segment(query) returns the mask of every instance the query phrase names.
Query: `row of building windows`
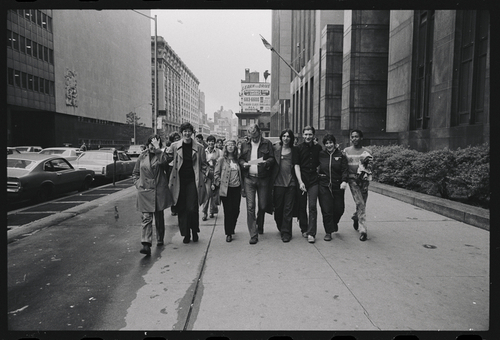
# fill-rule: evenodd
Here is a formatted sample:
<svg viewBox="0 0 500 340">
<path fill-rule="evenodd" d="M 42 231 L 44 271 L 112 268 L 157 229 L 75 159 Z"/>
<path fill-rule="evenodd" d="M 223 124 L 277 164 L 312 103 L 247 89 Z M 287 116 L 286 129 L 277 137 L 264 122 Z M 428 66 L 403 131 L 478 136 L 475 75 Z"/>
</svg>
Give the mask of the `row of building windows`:
<svg viewBox="0 0 500 340">
<path fill-rule="evenodd" d="M 55 86 L 53 81 L 24 72 L 10 68 L 8 68 L 8 84 L 14 86 L 29 90 L 36 92 L 43 93 L 51 96 L 55 96 Z"/>
<path fill-rule="evenodd" d="M 54 54 L 53 50 L 21 35 L 17 33 L 7 30 L 7 46 L 22 53 L 26 54 L 47 62 L 53 65 L 54 63 Z"/>
<path fill-rule="evenodd" d="M 83 117 L 79 116 L 78 118 L 78 122 L 82 122 L 89 123 L 105 125 L 115 125 L 115 122 L 106 120 L 91 118 L 87 117 Z"/>
<path fill-rule="evenodd" d="M 45 29 L 50 32 L 52 32 L 52 18 L 48 15 L 44 13 L 39 10 L 33 9 L 20 9 L 16 10 L 11 10 L 15 13 L 28 21 L 38 25 L 40 27 Z"/>
</svg>

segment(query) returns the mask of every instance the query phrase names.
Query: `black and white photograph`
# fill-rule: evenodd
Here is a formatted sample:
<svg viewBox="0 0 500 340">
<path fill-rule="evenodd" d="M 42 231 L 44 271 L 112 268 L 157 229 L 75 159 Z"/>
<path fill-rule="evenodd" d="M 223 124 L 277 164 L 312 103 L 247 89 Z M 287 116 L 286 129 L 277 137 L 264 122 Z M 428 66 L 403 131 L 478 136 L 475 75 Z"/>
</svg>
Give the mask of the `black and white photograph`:
<svg viewBox="0 0 500 340">
<path fill-rule="evenodd" d="M 226 3 L 211 1 L 198 8 L 162 9 L 169 4 L 141 2 L 137 7 L 91 8 L 99 3 L 84 3 L 82 8 L 51 8 L 27 1 L 6 10 L 5 120 L 7 149 L 7 179 L 5 277 L 6 340 L 31 339 L 262 339 L 373 340 L 493 339 L 500 336 L 492 275 L 497 270 L 498 248 L 490 239 L 490 144 L 490 85 L 493 11 L 483 7 L 410 8 L 358 7 L 285 8 L 223 8 Z"/>
</svg>

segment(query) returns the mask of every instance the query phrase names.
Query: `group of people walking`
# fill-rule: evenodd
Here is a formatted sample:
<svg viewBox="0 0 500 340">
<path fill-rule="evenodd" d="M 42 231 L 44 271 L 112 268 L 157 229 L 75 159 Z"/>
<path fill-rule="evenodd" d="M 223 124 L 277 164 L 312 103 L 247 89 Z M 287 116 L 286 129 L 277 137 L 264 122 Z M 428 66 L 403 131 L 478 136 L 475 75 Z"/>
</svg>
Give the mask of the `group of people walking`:
<svg viewBox="0 0 500 340">
<path fill-rule="evenodd" d="M 205 142 L 197 136 L 193 139 L 194 127 L 189 123 L 183 123 L 179 128 L 180 139 L 163 148 L 161 138 L 157 135 L 151 136 L 146 143 L 147 148 L 138 158 L 133 173 L 134 183 L 137 189 L 137 208 L 142 215 L 141 253 L 150 255 L 153 235 L 152 223 L 154 218 L 157 246 L 163 246 L 165 230 L 163 211 L 171 206 L 173 216 L 177 214 L 180 233 L 184 243 L 197 242 L 199 230 L 199 210 L 202 205 L 203 222 L 218 213 L 218 206 L 222 203 L 224 211 L 224 230 L 227 242 L 232 242 L 240 212 L 241 197 L 246 198 L 247 225 L 250 237 L 249 244 L 256 244 L 264 230 L 265 213 L 273 214 L 283 242 L 289 242 L 292 237 L 292 224 L 294 216 L 298 218 L 302 236 L 310 243 L 314 243 L 317 235 L 317 201 L 320 205 L 325 233 L 324 241 L 332 241 L 332 233 L 338 232 L 338 224 L 345 210 L 344 195 L 345 189 L 349 186 L 357 208 L 352 217 L 354 229 L 359 230 L 361 242 L 367 239 L 366 215 L 365 211 L 373 157 L 370 150 L 362 146 L 363 133 L 359 130 L 352 130 L 350 134 L 351 146 L 341 151 L 333 134 L 326 134 L 322 139 L 323 149 L 315 137 L 315 129 L 311 126 L 304 127 L 302 132 L 303 142 L 297 145 L 293 131 L 286 129 L 281 132 L 279 142 L 273 145 L 269 140 L 263 137 L 257 124 L 250 125 L 247 130 L 248 139 L 240 143 L 234 140 L 227 140 L 217 147 L 215 137 L 209 136 Z"/>
</svg>

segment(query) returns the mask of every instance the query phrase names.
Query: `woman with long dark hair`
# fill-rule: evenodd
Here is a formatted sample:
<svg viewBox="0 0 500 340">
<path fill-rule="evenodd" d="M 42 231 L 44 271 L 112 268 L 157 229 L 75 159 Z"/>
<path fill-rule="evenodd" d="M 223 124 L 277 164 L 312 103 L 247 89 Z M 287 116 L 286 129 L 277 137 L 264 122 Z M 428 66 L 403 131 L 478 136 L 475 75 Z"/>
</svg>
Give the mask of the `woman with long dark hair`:
<svg viewBox="0 0 500 340">
<path fill-rule="evenodd" d="M 294 144 L 295 137 L 291 129 L 284 129 L 280 135 L 280 142 L 273 145 L 276 163 L 273 167 L 272 178 L 273 192 L 274 217 L 277 227 L 281 234 L 281 238 L 283 242 L 289 242 L 292 236 L 292 222 L 294 211 L 294 207 L 298 182 L 295 173 L 295 165 L 299 164 L 299 157 L 298 152 Z"/>
</svg>

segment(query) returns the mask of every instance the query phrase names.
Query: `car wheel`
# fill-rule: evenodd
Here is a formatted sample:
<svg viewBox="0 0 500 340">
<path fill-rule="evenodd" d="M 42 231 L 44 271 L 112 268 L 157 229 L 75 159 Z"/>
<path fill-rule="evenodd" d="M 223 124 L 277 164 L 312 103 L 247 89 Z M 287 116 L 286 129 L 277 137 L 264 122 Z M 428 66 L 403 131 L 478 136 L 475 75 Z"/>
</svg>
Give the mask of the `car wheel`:
<svg viewBox="0 0 500 340">
<path fill-rule="evenodd" d="M 50 196 L 51 196 L 52 192 L 51 188 L 47 185 L 43 185 L 38 191 L 36 195 L 35 200 L 38 202 L 44 202 L 48 200 L 49 200 Z"/>
<path fill-rule="evenodd" d="M 89 190 L 91 183 L 91 179 L 87 178 L 86 178 L 83 183 L 79 190 L 77 191 L 81 192 L 84 191 Z"/>
</svg>

